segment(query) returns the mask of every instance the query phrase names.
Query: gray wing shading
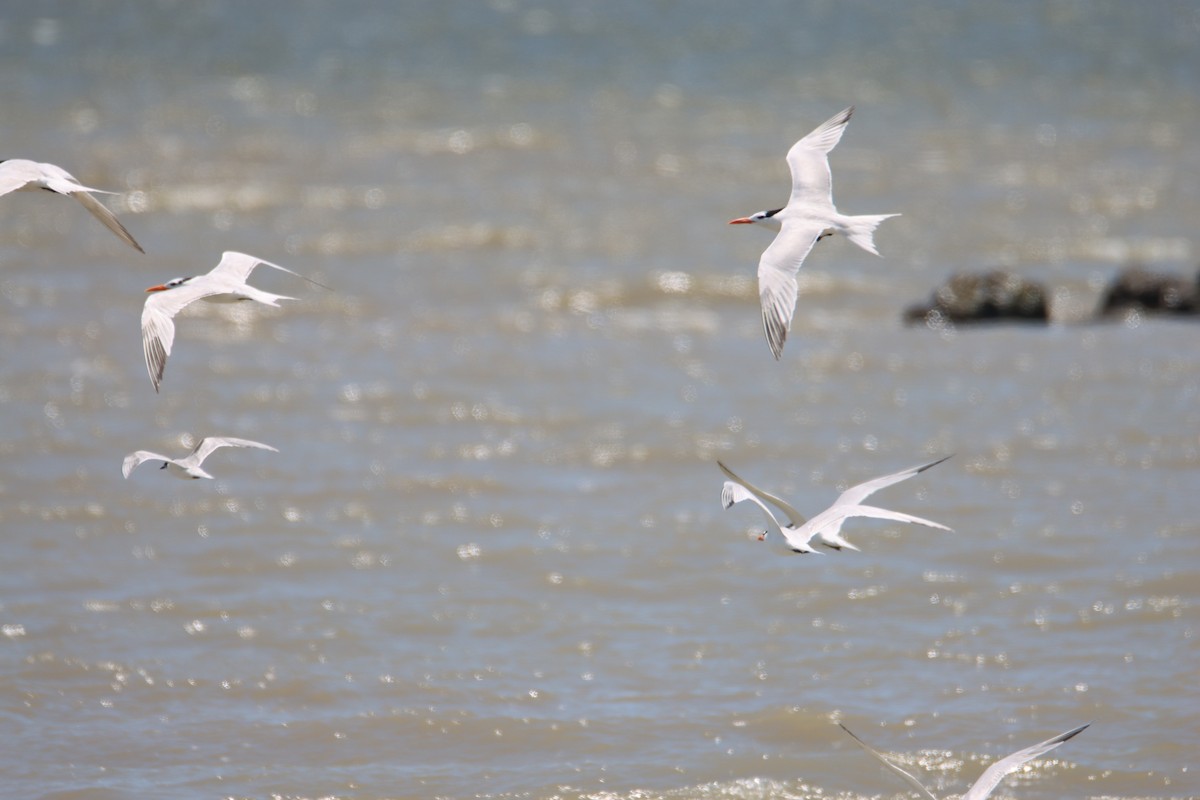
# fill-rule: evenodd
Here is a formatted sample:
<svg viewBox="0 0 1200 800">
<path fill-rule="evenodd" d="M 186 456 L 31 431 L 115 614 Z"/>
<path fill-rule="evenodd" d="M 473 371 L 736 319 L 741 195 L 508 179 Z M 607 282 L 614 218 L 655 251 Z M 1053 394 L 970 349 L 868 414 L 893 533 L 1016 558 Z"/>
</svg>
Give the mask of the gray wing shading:
<svg viewBox="0 0 1200 800">
<path fill-rule="evenodd" d="M 44 163 L 39 165 L 45 185 L 55 192 L 73 197 L 98 220 L 125 242 L 143 254 L 144 250 L 110 210 L 93 197 L 89 193 L 113 194 L 113 192 L 83 186 L 70 173 L 53 164 Z"/>
<path fill-rule="evenodd" d="M 1085 730 L 1092 723 L 1088 723 L 1040 743 L 1016 752 L 1001 759 L 988 767 L 967 793 L 963 795 L 962 800 L 983 800 L 988 797 L 1004 777 L 1022 765 L 1057 747 Z"/>
<path fill-rule="evenodd" d="M 194 465 L 199 465 L 215 450 L 224 447 L 248 447 L 268 450 L 274 452 L 278 452 L 277 448 L 269 445 L 251 440 L 229 437 L 205 437 L 199 441 L 189 456 L 185 460 Z"/>
<path fill-rule="evenodd" d="M 77 200 L 97 219 L 126 243 L 141 253 L 145 252 L 142 247 L 109 209 L 102 204 L 85 190 L 80 189 L 69 193 Z"/>
<path fill-rule="evenodd" d="M 789 205 L 812 203 L 832 206 L 831 176 L 827 154 L 837 145 L 854 110 L 853 105 L 832 117 L 793 145 L 787 155 L 787 162 L 791 173 L 792 189 Z"/>
<path fill-rule="evenodd" d="M 293 275 L 322 288 L 329 289 L 327 286 L 282 266 L 251 255 L 235 251 L 225 251 L 220 262 L 208 275 L 235 279 L 238 284 L 244 284 L 256 266 L 263 265 Z"/>
<path fill-rule="evenodd" d="M 764 332 L 775 359 L 779 360 L 790 328 L 798 296 L 797 274 L 807 256 L 825 229 L 820 223 L 802 220 L 789 220 L 784 222 L 780 231 L 761 256 L 757 272 Z"/>
<path fill-rule="evenodd" d="M 0 163 L 0 196 L 22 189 L 41 177 L 33 163 L 23 159 L 11 159 Z"/>
<path fill-rule="evenodd" d="M 757 497 L 744 487 L 732 481 L 725 481 L 723 485 L 721 500 L 723 508 L 727 510 L 737 503 L 748 500 L 757 505 L 769 519 L 771 527 L 775 529 L 777 534 L 782 535 L 782 531 L 778 529 L 778 522 L 768 507 Z"/>
<path fill-rule="evenodd" d="M 857 505 L 853 506 L 839 506 L 838 510 L 843 519 L 851 517 L 868 517 L 923 525 L 929 527 L 947 531 L 953 531 L 949 527 L 926 519 L 904 513 L 866 505 Z"/>
<path fill-rule="evenodd" d="M 880 753 L 865 743 L 844 725 L 839 723 L 840 727 L 864 750 L 881 763 L 884 767 L 898 776 L 929 800 L 938 800 L 931 792 L 912 775 L 886 758 Z"/>
<path fill-rule="evenodd" d="M 123 477 L 127 479 L 134 469 L 147 460 L 160 460 L 169 462 L 174 460 L 162 455 L 148 451 L 140 450 L 127 455 L 123 461 L 122 468 Z"/>
<path fill-rule="evenodd" d="M 207 274 L 213 277 L 227 277 L 236 280 L 238 284 L 244 284 L 257 265 L 264 265 L 300 277 L 297 273 L 281 266 L 244 253 L 233 251 L 227 251 L 222 254 L 222 258 L 218 265 Z"/>
<path fill-rule="evenodd" d="M 204 297 L 220 293 L 222 288 L 200 285 L 186 285 L 153 294 L 146 299 L 141 318 L 141 325 L 144 353 L 148 372 L 157 393 L 163 376 L 166 361 L 171 352 L 175 333 L 174 316 L 187 305 Z"/>
<path fill-rule="evenodd" d="M 760 501 L 770 502 L 784 512 L 792 526 L 798 528 L 806 523 L 807 519 L 792 506 L 782 499 L 751 484 L 736 474 L 718 459 L 717 464 L 722 471 L 731 481 L 744 489 Z M 740 497 L 734 503 L 746 498 Z M 723 502 L 725 496 L 723 491 Z"/>
<path fill-rule="evenodd" d="M 943 462 L 953 457 L 950 455 L 933 462 L 922 465 L 912 467 L 880 477 L 874 478 L 849 488 L 838 497 L 833 505 L 860 505 L 863 500 L 878 490 L 910 478 Z"/>
</svg>

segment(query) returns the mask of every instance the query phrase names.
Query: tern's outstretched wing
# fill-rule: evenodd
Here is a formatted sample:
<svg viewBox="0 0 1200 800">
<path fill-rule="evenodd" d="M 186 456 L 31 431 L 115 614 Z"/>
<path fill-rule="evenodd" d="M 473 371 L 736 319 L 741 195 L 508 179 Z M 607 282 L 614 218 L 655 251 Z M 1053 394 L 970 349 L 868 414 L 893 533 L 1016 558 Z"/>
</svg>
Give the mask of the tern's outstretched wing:
<svg viewBox="0 0 1200 800">
<path fill-rule="evenodd" d="M 142 463 L 148 460 L 161 460 L 165 462 L 169 462 L 173 460 L 163 455 L 148 451 L 140 450 L 127 455 L 123 461 L 122 468 L 123 477 L 127 479 L 132 471 Z"/>
<path fill-rule="evenodd" d="M 751 501 L 761 509 L 768 521 L 768 530 L 758 539 L 762 540 L 772 535 L 776 537 L 770 541 L 783 552 L 806 553 L 818 553 L 809 545 L 812 535 L 805 536 L 806 530 L 793 527 L 782 528 L 770 508 L 751 491 L 744 486 L 733 481 L 725 481 L 722 492 L 722 506 L 727 509 L 744 500 Z"/>
<path fill-rule="evenodd" d="M 831 175 L 827 155 L 838 143 L 855 108 L 849 107 L 828 120 L 793 145 L 786 156 L 792 179 L 792 191 L 789 205 L 815 204 L 832 207 Z"/>
<path fill-rule="evenodd" d="M 774 357 L 779 359 L 790 328 L 798 295 L 797 274 L 809 252 L 826 229 L 821 224 L 808 220 L 784 220 L 780 231 L 761 256 L 757 273 L 764 332 Z"/>
<path fill-rule="evenodd" d="M 737 503 L 744 501 L 751 501 L 760 508 L 768 519 L 772 528 L 778 530 L 778 522 L 768 507 L 758 498 L 744 487 L 732 481 L 724 481 L 721 498 L 722 507 L 727 510 Z"/>
<path fill-rule="evenodd" d="M 22 189 L 42 177 L 36 163 L 23 159 L 8 159 L 0 163 L 0 196 Z"/>
<path fill-rule="evenodd" d="M 331 288 L 279 265 L 248 254 L 234 251 L 227 251 L 222 254 L 221 262 L 207 274 L 214 278 L 222 278 L 235 280 L 238 285 L 245 284 L 255 267 L 259 265 L 263 265 L 293 275 L 322 288 Z"/>
<path fill-rule="evenodd" d="M 1047 740 L 1004 757 L 987 768 L 967 793 L 963 795 L 961 800 L 983 800 L 988 797 L 1003 778 L 1022 765 L 1057 747 L 1086 729 L 1092 723 L 1088 723 Z"/>
<path fill-rule="evenodd" d="M 246 447 L 263 449 L 278 453 L 277 448 L 266 444 L 250 440 L 230 437 L 205 437 L 199 441 L 193 451 L 185 460 L 192 464 L 199 466 L 214 450 L 224 447 Z"/>
<path fill-rule="evenodd" d="M 840 506 L 836 509 L 841 515 L 843 519 L 850 517 L 866 517 L 890 520 L 907 523 L 914 523 L 941 530 L 952 531 L 949 527 L 926 519 L 903 513 L 866 505 L 858 505 L 854 506 Z"/>
<path fill-rule="evenodd" d="M 233 279 L 240 284 L 244 284 L 256 266 L 263 265 L 300 277 L 297 273 L 281 266 L 244 253 L 233 251 L 227 251 L 222 254 L 221 262 L 207 275 L 214 277 L 225 277 Z"/>
<path fill-rule="evenodd" d="M 733 482 L 746 490 L 761 501 L 770 502 L 784 512 L 792 526 L 798 528 L 806 523 L 807 519 L 792 506 L 780 498 L 761 489 L 746 481 L 718 460 L 717 464 L 724 474 Z"/>
<path fill-rule="evenodd" d="M 834 506 L 843 505 L 858 505 L 866 498 L 878 490 L 910 478 L 943 462 L 953 456 L 947 456 L 936 461 L 922 465 L 912 467 L 880 477 L 874 478 L 849 488 L 840 495 L 834 502 Z"/>
<path fill-rule="evenodd" d="M 126 243 L 141 253 L 146 252 L 111 211 L 90 194 L 89 191 L 81 188 L 69 193 L 76 199 L 97 219 Z"/>
<path fill-rule="evenodd" d="M 202 283 L 178 286 L 168 290 L 153 293 L 146 299 L 141 318 L 141 325 L 144 354 L 149 375 L 157 393 L 163 376 L 166 361 L 171 352 L 175 333 L 174 316 L 190 303 L 208 296 L 220 293 L 222 289 Z"/>
<path fill-rule="evenodd" d="M 839 722 L 839 727 L 852 737 L 859 746 L 876 759 L 886 768 L 898 776 L 929 800 L 938 800 L 933 794 L 912 775 L 886 758 L 880 753 L 872 748 L 860 739 L 844 725 Z"/>
</svg>

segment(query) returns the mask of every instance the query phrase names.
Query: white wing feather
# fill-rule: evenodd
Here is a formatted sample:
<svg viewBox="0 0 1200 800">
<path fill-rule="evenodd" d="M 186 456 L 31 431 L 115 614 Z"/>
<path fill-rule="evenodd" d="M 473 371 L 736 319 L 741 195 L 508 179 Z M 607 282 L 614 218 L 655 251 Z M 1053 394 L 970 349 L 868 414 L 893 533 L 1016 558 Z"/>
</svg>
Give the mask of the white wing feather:
<svg viewBox="0 0 1200 800">
<path fill-rule="evenodd" d="M 1022 765 L 1057 747 L 1089 727 L 1089 723 L 1007 756 L 989 766 L 966 794 L 960 800 L 983 800 L 988 797 L 1003 778 Z"/>
<path fill-rule="evenodd" d="M 843 505 L 858 505 L 866 498 L 878 490 L 910 478 L 949 459 L 953 455 L 949 455 L 936 461 L 902 470 L 883 476 L 874 478 L 849 488 L 840 495 L 834 502 L 834 506 Z"/>
<path fill-rule="evenodd" d="M 205 437 L 199 441 L 189 456 L 182 461 L 198 466 L 215 450 L 224 447 L 246 447 L 263 449 L 278 453 L 277 448 L 260 442 L 232 437 Z"/>
<path fill-rule="evenodd" d="M 792 176 L 792 191 L 789 205 L 815 204 L 832 208 L 831 174 L 827 155 L 838 143 L 853 112 L 853 107 L 849 107 L 823 123 L 792 146 L 787 155 L 787 162 Z"/>
<path fill-rule="evenodd" d="M 132 471 L 142 463 L 148 460 L 160 460 L 168 462 L 172 462 L 174 460 L 160 454 L 148 451 L 140 450 L 127 455 L 123 461 L 122 468 L 123 477 L 127 479 Z"/>
<path fill-rule="evenodd" d="M 806 523 L 807 519 L 792 506 L 780 498 L 753 485 L 736 474 L 718 459 L 717 464 L 722 471 L 731 481 L 740 486 L 758 499 L 771 503 L 784 512 L 792 526 L 798 528 Z"/>
<path fill-rule="evenodd" d="M 298 277 L 304 277 L 287 268 L 244 253 L 233 251 L 225 251 L 218 265 L 208 273 L 208 277 L 216 278 L 218 277 L 235 279 L 238 285 L 244 284 L 257 265 L 264 265 L 285 272 Z"/>
<path fill-rule="evenodd" d="M 161 382 L 167 358 L 171 352 L 175 335 L 174 316 L 191 302 L 223 292 L 223 288 L 205 283 L 194 285 L 185 285 L 151 294 L 145 302 L 141 318 L 141 325 L 144 353 L 149 375 L 157 393 Z"/>
<path fill-rule="evenodd" d="M 877 760 L 886 768 L 898 776 L 929 800 L 938 800 L 918 779 L 897 765 L 891 762 L 880 753 L 872 748 L 860 739 L 844 725 L 839 722 L 839 727 L 854 739 L 861 748 Z"/>
<path fill-rule="evenodd" d="M 825 229 L 824 225 L 811 220 L 787 219 L 773 241 L 761 255 L 757 273 L 764 331 L 774 357 L 778 360 L 790 329 L 798 294 L 797 274 L 807 256 Z"/>
</svg>

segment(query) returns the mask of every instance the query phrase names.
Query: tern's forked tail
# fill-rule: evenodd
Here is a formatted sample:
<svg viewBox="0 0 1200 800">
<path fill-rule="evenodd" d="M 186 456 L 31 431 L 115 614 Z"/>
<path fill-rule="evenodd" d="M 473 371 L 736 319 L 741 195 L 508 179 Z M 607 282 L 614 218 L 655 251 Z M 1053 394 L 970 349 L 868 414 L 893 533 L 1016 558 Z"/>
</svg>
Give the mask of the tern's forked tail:
<svg viewBox="0 0 1200 800">
<path fill-rule="evenodd" d="M 838 221 L 841 226 L 841 230 L 847 235 L 850 240 L 866 251 L 878 256 L 879 254 L 874 244 L 873 233 L 880 223 L 889 218 L 899 216 L 899 214 L 884 214 L 882 215 L 870 215 L 842 216 Z"/>
</svg>

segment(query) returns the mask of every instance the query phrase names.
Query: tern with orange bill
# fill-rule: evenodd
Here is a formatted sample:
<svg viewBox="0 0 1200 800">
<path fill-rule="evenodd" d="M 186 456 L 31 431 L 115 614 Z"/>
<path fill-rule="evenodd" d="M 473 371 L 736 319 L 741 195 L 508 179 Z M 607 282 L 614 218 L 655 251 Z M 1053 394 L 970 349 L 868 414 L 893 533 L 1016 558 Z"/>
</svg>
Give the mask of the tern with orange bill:
<svg viewBox="0 0 1200 800">
<path fill-rule="evenodd" d="M 878 490 L 912 477 L 947 460 L 949 455 L 936 461 L 913 467 L 863 482 L 844 491 L 829 507 L 810 519 L 806 519 L 788 503 L 746 481 L 718 460 L 718 466 L 729 480 L 724 483 L 722 494 L 722 506 L 727 509 L 744 500 L 752 500 L 762 509 L 772 524 L 757 538 L 773 543 L 784 553 L 819 553 L 813 546 L 814 542 L 836 550 L 847 549 L 861 551 L 841 535 L 842 524 L 848 519 L 854 517 L 868 517 L 921 525 L 947 531 L 952 530 L 942 524 L 918 517 L 865 504 L 861 502 Z M 768 507 L 768 502 L 786 513 L 787 524 L 780 523 Z"/>
<path fill-rule="evenodd" d="M 873 241 L 873 232 L 882 221 L 899 214 L 867 215 L 845 215 L 838 212 L 832 201 L 832 185 L 828 154 L 838 143 L 854 110 L 853 105 L 830 119 L 793 145 L 785 157 L 791 173 L 792 189 L 788 203 L 782 208 L 762 211 L 732 220 L 728 224 L 758 224 L 777 233 L 773 242 L 762 254 L 757 271 L 764 331 L 774 357 L 779 360 L 791 324 L 798 295 L 797 273 L 815 244 L 827 236 L 840 233 L 868 252 L 879 255 Z"/>
<path fill-rule="evenodd" d="M 279 305 L 278 301 L 296 299 L 275 294 L 248 285 L 246 281 L 256 266 L 263 265 L 294 275 L 324 288 L 328 288 L 289 269 L 244 253 L 227 251 L 214 269 L 203 275 L 173 279 L 145 290 L 152 295 L 146 299 L 141 318 L 141 325 L 144 353 L 149 375 L 157 393 L 162 379 L 167 357 L 171 352 L 175 333 L 174 316 L 192 302 L 202 300 L 212 303 L 230 303 L 248 300 L 275 307 Z"/>
</svg>

